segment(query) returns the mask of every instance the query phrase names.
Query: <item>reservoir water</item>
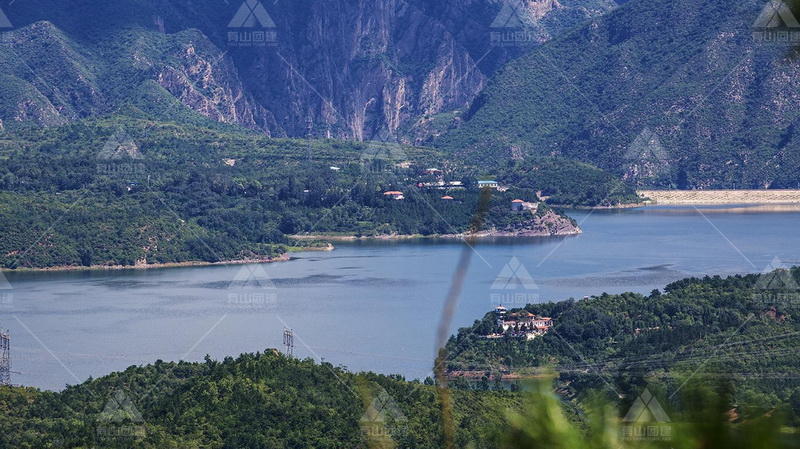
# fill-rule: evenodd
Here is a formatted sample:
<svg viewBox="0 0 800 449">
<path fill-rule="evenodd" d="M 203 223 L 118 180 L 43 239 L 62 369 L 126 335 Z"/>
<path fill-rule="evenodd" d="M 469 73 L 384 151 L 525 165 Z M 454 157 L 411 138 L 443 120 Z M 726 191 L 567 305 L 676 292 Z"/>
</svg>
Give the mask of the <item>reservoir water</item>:
<svg viewBox="0 0 800 449">
<path fill-rule="evenodd" d="M 435 350 L 435 336 L 444 300 L 464 244 L 457 240 L 427 240 L 339 242 L 335 251 L 296 253 L 291 261 L 249 267 L 223 266 L 137 270 L 28 273 L 3 272 L 12 288 L 0 291 L 5 299 L 0 306 L 0 327 L 12 331 L 13 383 L 55 390 L 128 367 L 163 360 L 201 361 L 206 354 L 216 358 L 282 347 L 282 329 L 294 329 L 295 357 L 310 357 L 357 370 L 402 374 L 410 379 L 430 376 Z M 627 291 L 647 293 L 672 281 L 691 276 L 762 272 L 776 257 L 790 263 L 800 258 L 800 212 L 773 213 L 762 210 L 725 207 L 653 207 L 615 211 L 567 211 L 580 223 L 584 233 L 573 237 L 483 240 L 474 246 L 471 262 L 451 330 L 470 324 L 497 305 L 563 299 Z"/>
</svg>

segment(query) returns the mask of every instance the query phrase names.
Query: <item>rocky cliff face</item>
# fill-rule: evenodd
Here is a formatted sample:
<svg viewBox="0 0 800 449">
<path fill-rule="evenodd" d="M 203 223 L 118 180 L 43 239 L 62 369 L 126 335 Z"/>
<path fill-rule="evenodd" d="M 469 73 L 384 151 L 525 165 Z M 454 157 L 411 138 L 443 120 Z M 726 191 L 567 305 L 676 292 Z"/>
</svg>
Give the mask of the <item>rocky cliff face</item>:
<svg viewBox="0 0 800 449">
<path fill-rule="evenodd" d="M 492 44 L 491 35 L 496 17 L 509 5 L 535 36 L 534 42 L 543 42 L 584 20 L 611 10 L 616 5 L 610 0 L 582 0 L 563 7 L 557 0 L 526 1 L 502 0 L 375 0 L 370 1 L 316 0 L 300 11 L 278 5 L 270 15 L 277 25 L 277 52 L 266 48 L 251 59 L 249 54 L 235 53 L 234 58 L 242 69 L 243 80 L 260 103 L 271 109 L 289 136 L 305 136 L 310 118 L 314 136 L 369 139 L 384 131 L 395 135 L 402 126 L 416 124 L 433 115 L 466 107 L 484 86 L 489 76 L 504 63 L 528 50 L 526 46 L 497 46 Z"/>
<path fill-rule="evenodd" d="M 164 114 L 163 105 L 149 104 L 137 88 L 154 82 L 188 108 L 215 121 L 237 124 L 275 136 L 305 137 L 310 132 L 315 137 L 370 139 L 381 132 L 390 134 L 435 115 L 467 106 L 484 86 L 489 76 L 501 65 L 526 50 L 518 47 L 493 47 L 489 36 L 496 17 L 506 5 L 520 6 L 515 13 L 534 25 L 537 43 L 545 40 L 580 21 L 612 9 L 612 0 L 579 0 L 566 6 L 556 0 L 514 2 L 510 0 L 307 0 L 295 2 L 256 2 L 269 18 L 255 14 L 252 28 L 239 28 L 231 23 L 242 5 L 238 2 L 134 0 L 122 3 L 87 0 L 87 7 L 79 10 L 50 0 L 33 0 L 23 7 L 3 8 L 15 28 L 9 31 L 0 29 L 1 51 L 10 63 L 0 69 L 1 88 L 11 100 L 2 105 L 0 116 L 4 123 L 32 121 L 45 126 L 67 122 L 81 117 L 112 112 L 129 103 Z M 275 40 L 263 46 L 232 46 L 229 32 L 263 30 L 274 32 Z"/>
<path fill-rule="evenodd" d="M 308 120 L 313 124 L 313 136 L 370 139 L 383 129 L 393 134 L 403 123 L 420 117 L 465 106 L 485 84 L 486 75 L 475 68 L 475 60 L 441 23 L 404 0 L 358 1 L 330 0 L 313 2 L 309 9 L 295 13 L 285 9 L 271 15 L 277 24 L 278 48 L 264 48 L 254 52 L 238 51 L 233 57 L 242 67 L 242 78 L 259 102 L 273 110 L 289 136 L 306 135 Z"/>
<path fill-rule="evenodd" d="M 239 74 L 231 59 L 211 43 L 204 35 L 198 33 L 178 40 L 180 45 L 175 49 L 162 56 L 161 60 L 171 61 L 169 64 L 160 63 L 154 72 L 154 78 L 157 83 L 169 92 L 183 104 L 204 116 L 219 122 L 238 124 L 251 129 L 259 129 L 272 136 L 279 137 L 285 134 L 274 118 L 273 114 L 253 99 L 252 94 L 243 87 Z"/>
</svg>

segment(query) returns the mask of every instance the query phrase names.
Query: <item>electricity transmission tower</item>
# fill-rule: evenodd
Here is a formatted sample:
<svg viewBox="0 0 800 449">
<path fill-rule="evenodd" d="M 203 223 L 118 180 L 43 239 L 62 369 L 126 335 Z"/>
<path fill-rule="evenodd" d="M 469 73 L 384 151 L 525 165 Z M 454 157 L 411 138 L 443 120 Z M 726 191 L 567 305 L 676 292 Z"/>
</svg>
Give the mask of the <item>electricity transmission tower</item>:
<svg viewBox="0 0 800 449">
<path fill-rule="evenodd" d="M 294 342 L 293 339 L 293 331 L 290 329 L 284 328 L 283 335 L 283 343 L 285 347 L 285 351 L 286 355 L 291 356 L 293 355 Z"/>
<path fill-rule="evenodd" d="M 311 143 L 313 128 L 313 119 L 310 115 L 306 118 L 307 132 L 307 141 L 306 156 L 307 160 L 311 161 L 313 159 L 312 142 Z"/>
<path fill-rule="evenodd" d="M 0 386 L 11 386 L 11 370 L 10 347 L 10 334 L 1 330 L 0 328 Z"/>
</svg>

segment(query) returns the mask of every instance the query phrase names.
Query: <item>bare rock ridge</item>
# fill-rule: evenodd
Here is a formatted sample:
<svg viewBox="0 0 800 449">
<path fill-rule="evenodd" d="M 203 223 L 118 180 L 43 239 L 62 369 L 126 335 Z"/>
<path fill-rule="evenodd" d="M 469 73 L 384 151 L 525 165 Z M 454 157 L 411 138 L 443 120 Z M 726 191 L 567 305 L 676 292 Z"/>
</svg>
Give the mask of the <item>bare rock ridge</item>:
<svg viewBox="0 0 800 449">
<path fill-rule="evenodd" d="M 14 28 L 1 30 L 0 54 L 6 62 L 0 69 L 0 89 L 7 100 L 0 111 L 4 126 L 27 122 L 48 126 L 115 112 L 129 103 L 149 114 L 174 119 L 175 109 L 166 107 L 165 93 L 196 113 L 217 122 L 238 124 L 277 137 L 307 137 L 311 125 L 311 136 L 369 140 L 382 131 L 391 134 L 435 115 L 468 106 L 498 67 L 523 53 L 521 48 L 491 47 L 490 34 L 493 17 L 513 0 L 376 0 L 372 1 L 306 0 L 301 4 L 260 2 L 274 26 L 275 42 L 260 46 L 237 46 L 230 43 L 231 21 L 242 4 L 200 0 L 192 2 L 139 0 L 129 3 L 101 2 L 79 10 L 45 0 L 30 0 L 24 8 L 14 6 L 3 8 Z M 566 6 L 556 0 L 524 1 L 519 4 L 518 14 L 535 24 L 536 41 L 542 42 L 584 20 L 611 10 L 615 4 L 609 0 L 580 0 Z"/>
<path fill-rule="evenodd" d="M 485 231 L 480 235 L 491 236 L 514 236 L 529 237 L 552 236 L 563 236 L 580 234 L 582 231 L 575 221 L 566 216 L 548 208 L 543 214 L 534 214 L 533 218 L 525 223 L 524 225 L 499 229 L 494 229 Z"/>
</svg>

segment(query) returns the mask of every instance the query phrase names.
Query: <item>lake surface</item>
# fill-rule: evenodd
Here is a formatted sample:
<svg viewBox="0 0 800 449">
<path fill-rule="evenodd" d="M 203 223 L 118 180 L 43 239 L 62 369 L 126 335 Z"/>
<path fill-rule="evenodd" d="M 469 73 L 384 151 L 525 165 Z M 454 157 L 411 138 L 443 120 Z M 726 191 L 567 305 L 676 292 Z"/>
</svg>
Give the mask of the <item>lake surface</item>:
<svg viewBox="0 0 800 449">
<path fill-rule="evenodd" d="M 207 354 L 217 358 L 281 347 L 283 327 L 295 330 L 295 356 L 321 359 L 356 370 L 404 374 L 408 379 L 430 376 L 435 349 L 435 334 L 451 279 L 465 244 L 455 240 L 339 242 L 336 251 L 297 253 L 290 262 L 262 264 L 263 272 L 252 267 L 224 266 L 138 270 L 43 273 L 4 273 L 13 289 L 0 291 L 12 300 L 0 305 L 0 327 L 12 331 L 13 383 L 55 390 L 134 365 L 151 363 L 158 359 L 200 361 Z M 475 246 L 465 284 L 453 321 L 453 329 L 469 325 L 501 302 L 507 306 L 516 301 L 546 301 L 628 291 L 647 293 L 672 281 L 694 275 L 761 272 L 776 256 L 785 262 L 800 259 L 800 212 L 769 213 L 762 210 L 723 207 L 653 207 L 615 211 L 567 211 L 583 228 L 584 234 L 572 237 L 483 240 Z M 249 279 L 244 286 L 236 279 Z"/>
</svg>

